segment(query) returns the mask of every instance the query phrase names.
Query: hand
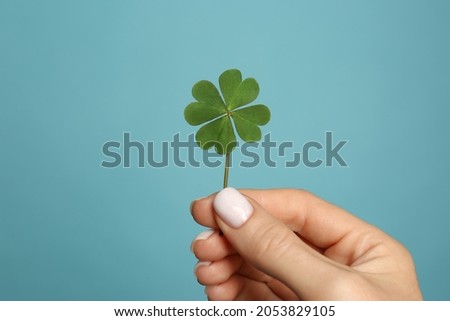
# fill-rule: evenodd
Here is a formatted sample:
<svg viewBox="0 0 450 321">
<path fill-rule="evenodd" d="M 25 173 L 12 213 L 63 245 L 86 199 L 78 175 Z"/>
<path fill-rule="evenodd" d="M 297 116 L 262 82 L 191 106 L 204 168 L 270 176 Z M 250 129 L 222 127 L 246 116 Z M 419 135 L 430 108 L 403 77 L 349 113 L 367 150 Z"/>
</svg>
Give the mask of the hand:
<svg viewBox="0 0 450 321">
<path fill-rule="evenodd" d="M 411 255 L 401 244 L 380 230 L 357 218 L 343 210 L 307 192 L 299 190 L 241 190 L 241 194 L 233 188 L 225 188 L 221 192 L 193 202 L 190 208 L 194 218 L 199 224 L 213 229 L 203 233 L 192 242 L 192 250 L 199 260 L 195 272 L 199 282 L 206 286 L 205 291 L 209 300 L 421 300 L 422 296 L 418 284 L 414 265 Z"/>
</svg>

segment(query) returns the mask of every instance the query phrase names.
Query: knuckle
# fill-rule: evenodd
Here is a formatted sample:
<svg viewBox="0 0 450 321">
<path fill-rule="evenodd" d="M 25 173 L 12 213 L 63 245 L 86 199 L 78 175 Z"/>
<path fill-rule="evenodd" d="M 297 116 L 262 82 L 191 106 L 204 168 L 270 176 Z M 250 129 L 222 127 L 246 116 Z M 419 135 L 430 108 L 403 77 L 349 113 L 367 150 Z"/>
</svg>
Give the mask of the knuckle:
<svg viewBox="0 0 450 321">
<path fill-rule="evenodd" d="M 271 224 L 257 229 L 252 237 L 253 243 L 250 249 L 250 254 L 254 262 L 258 262 L 265 258 L 269 255 L 273 257 L 281 256 L 288 253 L 291 247 L 290 232 L 289 230 L 281 229 L 275 224 Z"/>
</svg>

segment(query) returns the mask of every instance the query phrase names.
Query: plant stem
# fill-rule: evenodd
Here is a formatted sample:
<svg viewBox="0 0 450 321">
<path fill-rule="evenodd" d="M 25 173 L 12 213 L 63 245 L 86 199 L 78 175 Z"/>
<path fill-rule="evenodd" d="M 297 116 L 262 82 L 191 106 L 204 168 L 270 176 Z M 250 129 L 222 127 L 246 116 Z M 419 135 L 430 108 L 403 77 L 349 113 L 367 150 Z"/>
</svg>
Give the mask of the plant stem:
<svg viewBox="0 0 450 321">
<path fill-rule="evenodd" d="M 227 153 L 226 156 L 225 162 L 224 179 L 223 184 L 223 188 L 226 188 L 228 185 L 229 167 L 230 159 L 230 154 L 232 153 Z"/>
</svg>

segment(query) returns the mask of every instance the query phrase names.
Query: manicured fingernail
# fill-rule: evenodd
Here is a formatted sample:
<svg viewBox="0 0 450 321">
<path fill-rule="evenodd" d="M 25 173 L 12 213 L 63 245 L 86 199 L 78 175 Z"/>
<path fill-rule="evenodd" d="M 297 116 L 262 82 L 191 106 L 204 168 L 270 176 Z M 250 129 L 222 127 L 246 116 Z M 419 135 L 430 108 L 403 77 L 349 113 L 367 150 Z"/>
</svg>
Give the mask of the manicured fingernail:
<svg viewBox="0 0 450 321">
<path fill-rule="evenodd" d="M 204 292 L 208 300 L 210 300 L 211 293 L 218 292 L 223 292 L 223 290 L 221 291 L 221 286 L 220 284 L 218 285 L 209 285 L 205 286 Z"/>
<path fill-rule="evenodd" d="M 194 270 L 194 274 L 196 274 L 198 268 L 202 266 L 208 266 L 212 264 L 212 262 L 208 261 L 200 261 L 195 265 Z"/>
<path fill-rule="evenodd" d="M 202 232 L 198 234 L 192 242 L 191 245 L 190 250 L 191 248 L 191 252 L 193 252 L 193 247 L 195 242 L 199 240 L 205 240 L 209 238 L 214 232 L 215 231 L 211 229 Z"/>
<path fill-rule="evenodd" d="M 194 240 L 194 241 L 201 240 L 205 240 L 209 238 L 215 231 L 213 229 L 209 229 L 209 230 L 204 231 L 198 234 Z"/>
<path fill-rule="evenodd" d="M 193 200 L 190 204 L 189 208 L 189 212 L 192 214 L 193 205 L 195 204 L 196 200 Z"/>
<path fill-rule="evenodd" d="M 204 198 L 205 197 L 202 197 L 198 198 L 194 200 L 190 203 L 189 210 L 192 215 L 192 210 L 195 203 L 196 202 Z"/>
<path fill-rule="evenodd" d="M 231 187 L 227 187 L 220 191 L 216 196 L 213 203 L 214 208 L 217 213 L 224 222 L 230 226 L 234 228 L 238 228 L 241 226 L 249 219 L 253 212 L 253 208 L 246 198 L 235 189 Z"/>
<path fill-rule="evenodd" d="M 209 291 L 208 290 L 210 286 L 205 286 L 204 290 L 204 294 L 205 294 L 208 300 L 209 300 L 209 296 L 208 293 Z"/>
</svg>

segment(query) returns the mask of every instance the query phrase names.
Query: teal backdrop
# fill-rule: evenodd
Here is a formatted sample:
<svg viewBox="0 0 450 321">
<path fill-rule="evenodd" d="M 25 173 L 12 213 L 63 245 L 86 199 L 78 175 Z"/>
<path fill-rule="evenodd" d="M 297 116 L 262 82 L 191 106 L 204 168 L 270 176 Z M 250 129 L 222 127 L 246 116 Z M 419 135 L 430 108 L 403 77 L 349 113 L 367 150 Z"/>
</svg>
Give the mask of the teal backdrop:
<svg viewBox="0 0 450 321">
<path fill-rule="evenodd" d="M 121 141 L 125 132 L 136 142 L 170 142 L 178 132 L 183 140 L 196 131 L 183 120 L 183 108 L 192 100 L 191 87 L 200 78 L 216 82 L 220 73 L 229 68 L 239 68 L 245 77 L 256 77 L 262 89 L 257 101 L 271 107 L 272 121 L 262 129 L 278 142 L 292 141 L 298 152 L 307 141 L 325 142 L 325 132 L 332 131 L 334 141 L 349 140 L 340 153 L 349 167 L 331 166 L 285 168 L 281 156 L 275 169 L 263 163 L 253 168 L 232 167 L 229 182 L 234 187 L 268 188 L 291 187 L 307 189 L 383 229 L 403 243 L 414 256 L 423 293 L 427 300 L 450 300 L 449 166 L 450 74 L 450 1 L 379 0 L 375 1 L 170 1 L 116 0 L 52 1 L 0 0 L 0 300 L 205 300 L 203 290 L 192 274 L 196 260 L 189 250 L 191 239 L 203 229 L 192 220 L 188 208 L 191 200 L 221 189 L 223 168 L 176 167 L 171 156 L 167 168 L 138 167 L 137 149 L 132 150 L 131 167 L 103 168 L 100 163 L 112 160 L 101 153 L 104 142 Z M 324 157 L 319 150 L 310 157 Z"/>
</svg>

